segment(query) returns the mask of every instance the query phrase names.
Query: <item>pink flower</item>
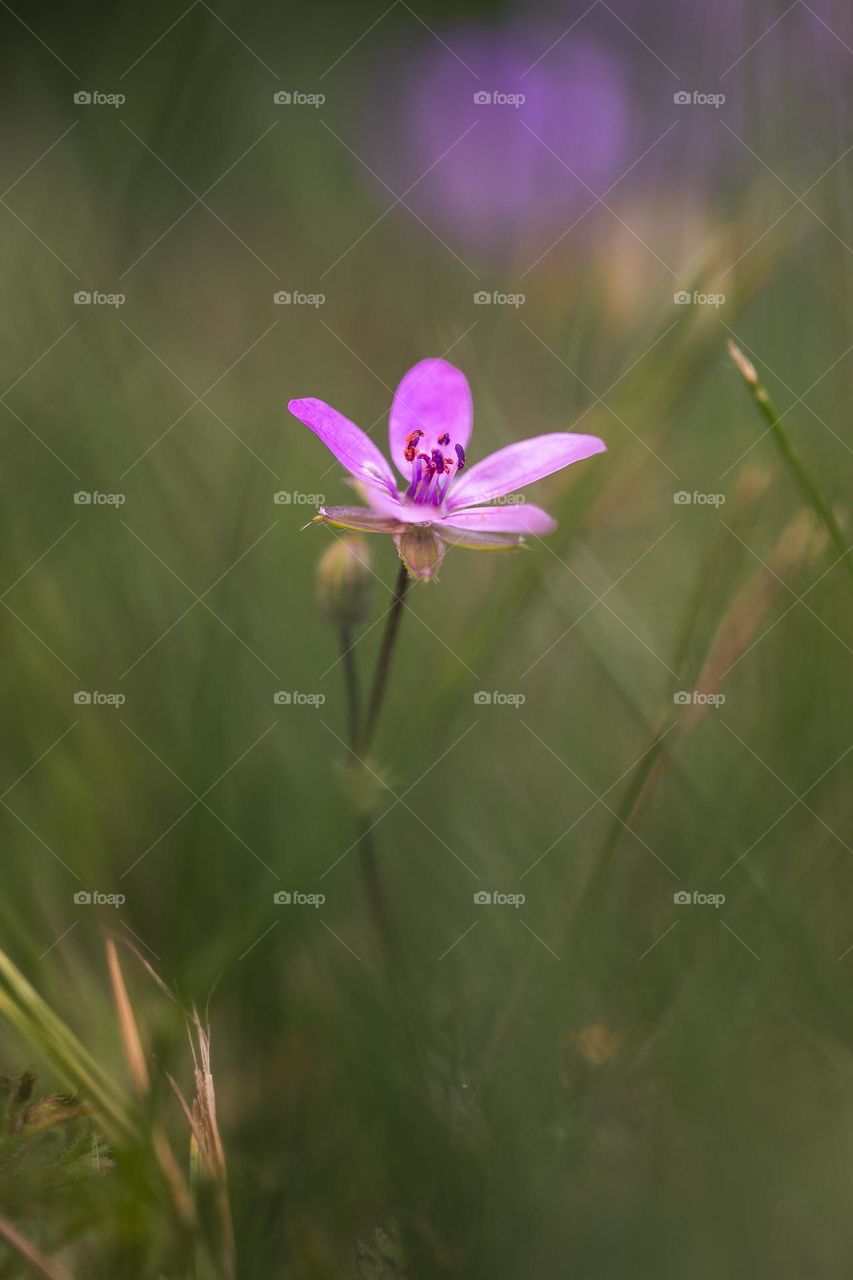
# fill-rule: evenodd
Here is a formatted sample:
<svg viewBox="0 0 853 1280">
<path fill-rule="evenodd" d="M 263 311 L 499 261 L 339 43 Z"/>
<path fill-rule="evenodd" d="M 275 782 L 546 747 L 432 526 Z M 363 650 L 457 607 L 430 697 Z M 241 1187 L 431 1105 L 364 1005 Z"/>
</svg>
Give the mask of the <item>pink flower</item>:
<svg viewBox="0 0 853 1280">
<path fill-rule="evenodd" d="M 472 428 L 472 397 L 464 373 L 442 359 L 426 359 L 413 366 L 404 376 L 395 393 L 389 420 L 390 454 L 408 488 L 399 494 L 396 478 L 383 453 L 362 430 L 325 402 L 312 398 L 291 400 L 287 408 L 313 431 L 350 473 L 367 506 L 321 507 L 314 521 L 352 530 L 393 534 L 399 553 L 411 576 L 423 581 L 435 580 L 448 544 L 484 550 L 514 549 L 523 544 L 526 535 L 540 536 L 554 531 L 557 523 L 542 509 L 530 503 L 488 505 L 607 447 L 598 437 L 569 433 L 546 434 L 511 444 L 467 468 L 466 450 Z"/>
</svg>

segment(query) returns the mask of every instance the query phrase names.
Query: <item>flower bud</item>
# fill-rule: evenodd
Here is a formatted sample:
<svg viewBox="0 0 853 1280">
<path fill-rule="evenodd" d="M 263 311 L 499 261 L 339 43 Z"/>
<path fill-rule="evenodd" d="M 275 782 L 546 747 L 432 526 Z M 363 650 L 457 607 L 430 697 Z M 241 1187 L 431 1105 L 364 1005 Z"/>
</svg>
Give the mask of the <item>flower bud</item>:
<svg viewBox="0 0 853 1280">
<path fill-rule="evenodd" d="M 372 595 L 373 579 L 367 547 L 362 538 L 355 536 L 343 536 L 336 539 L 320 559 L 317 572 L 317 605 L 322 616 L 330 622 L 342 627 L 350 627 L 365 621 L 369 614 Z"/>
<path fill-rule="evenodd" d="M 429 528 L 417 525 L 408 525 L 403 532 L 395 535 L 395 542 L 399 554 L 410 576 L 417 581 L 437 581 L 438 572 L 444 559 L 445 549 L 441 539 Z"/>
</svg>

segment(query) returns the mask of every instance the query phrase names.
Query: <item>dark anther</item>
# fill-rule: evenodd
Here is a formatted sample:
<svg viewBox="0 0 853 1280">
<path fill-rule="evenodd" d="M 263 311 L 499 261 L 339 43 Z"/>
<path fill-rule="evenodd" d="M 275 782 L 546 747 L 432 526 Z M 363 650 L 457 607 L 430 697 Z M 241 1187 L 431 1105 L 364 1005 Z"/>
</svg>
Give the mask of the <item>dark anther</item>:
<svg viewBox="0 0 853 1280">
<path fill-rule="evenodd" d="M 409 462 L 413 462 L 416 455 L 416 447 L 419 440 L 425 434 L 422 430 L 416 429 L 407 436 L 404 451 L 404 457 Z"/>
<path fill-rule="evenodd" d="M 455 450 L 457 457 L 457 471 L 461 471 L 465 465 L 465 453 L 463 447 L 459 444 L 455 444 Z"/>
</svg>

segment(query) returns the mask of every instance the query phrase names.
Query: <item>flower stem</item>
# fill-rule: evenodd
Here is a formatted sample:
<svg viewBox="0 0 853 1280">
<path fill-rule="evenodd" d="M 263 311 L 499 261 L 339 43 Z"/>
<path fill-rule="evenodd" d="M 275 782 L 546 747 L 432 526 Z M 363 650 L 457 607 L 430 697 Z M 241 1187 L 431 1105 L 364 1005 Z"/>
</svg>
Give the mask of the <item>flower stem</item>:
<svg viewBox="0 0 853 1280">
<path fill-rule="evenodd" d="M 373 924 L 380 943 L 390 964 L 389 973 L 394 974 L 397 957 L 396 940 L 382 883 L 371 826 L 366 819 L 360 834 L 357 848 L 363 882 Z"/>
<path fill-rule="evenodd" d="M 372 824 L 369 817 L 361 821 L 357 847 L 365 893 L 370 913 L 377 936 L 393 969 L 396 952 L 395 938 L 389 910 L 383 888 L 372 831 Z M 347 704 L 348 740 L 353 757 L 361 763 L 362 740 L 361 693 L 351 627 L 343 623 L 339 629 L 339 642 Z M 371 709 L 372 719 L 368 726 L 368 733 L 372 733 L 371 724 L 375 725 L 382 702 L 382 694 L 387 677 L 391 652 L 399 623 L 399 610 L 405 590 L 398 581 L 375 676 Z"/>
<path fill-rule="evenodd" d="M 401 563 L 397 580 L 395 584 L 392 606 L 389 611 L 371 691 L 370 700 L 362 746 L 365 753 L 369 750 L 376 728 L 383 703 L 396 639 L 399 629 L 405 597 L 411 580 L 404 564 Z"/>
<path fill-rule="evenodd" d="M 346 696 L 350 745 L 354 753 L 358 753 L 360 734 L 361 706 L 361 697 L 351 629 L 348 625 L 341 625 L 339 638 Z"/>
</svg>

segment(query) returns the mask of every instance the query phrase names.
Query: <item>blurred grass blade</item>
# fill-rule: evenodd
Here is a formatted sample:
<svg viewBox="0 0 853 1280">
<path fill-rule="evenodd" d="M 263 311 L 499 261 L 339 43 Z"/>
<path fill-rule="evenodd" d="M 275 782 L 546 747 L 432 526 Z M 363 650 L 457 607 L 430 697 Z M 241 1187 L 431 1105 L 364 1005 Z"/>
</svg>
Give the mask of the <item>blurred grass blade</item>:
<svg viewBox="0 0 853 1280">
<path fill-rule="evenodd" d="M 21 1257 L 25 1259 L 32 1269 L 47 1280 L 72 1280 L 71 1274 L 43 1254 L 28 1240 L 4 1217 L 0 1216 L 0 1235 Z"/>
<path fill-rule="evenodd" d="M 152 1145 L 159 1165 L 170 1191 L 178 1216 L 185 1225 L 194 1228 L 199 1224 L 195 1204 L 184 1174 L 163 1129 L 157 1125 L 152 1134 Z"/>
<path fill-rule="evenodd" d="M 222 1236 L 225 1271 L 228 1276 L 235 1275 L 235 1243 L 228 1191 L 225 1155 L 217 1120 L 214 1080 L 211 1068 L 210 1037 L 209 1028 L 202 1023 L 197 1011 L 193 1008 L 193 1024 L 190 1030 L 190 1041 L 194 1062 L 195 1094 L 192 1107 L 191 1144 L 191 1164 L 194 1180 L 207 1177 L 216 1187 L 216 1202 Z"/>
<path fill-rule="evenodd" d="M 115 944 L 112 938 L 106 937 L 105 944 L 108 967 L 122 1040 L 131 1076 L 138 1093 L 143 1096 L 149 1092 L 150 1080 L 141 1040 L 120 964 Z"/>
<path fill-rule="evenodd" d="M 98 1107 L 106 1126 L 126 1138 L 138 1138 L 140 1128 L 128 1109 L 127 1101 L 76 1037 L 31 986 L 6 954 L 0 949 L 0 1012 L 30 1041 L 38 1045 L 59 1071 Z"/>
<path fill-rule="evenodd" d="M 801 492 L 817 516 L 826 527 L 845 564 L 847 572 L 853 579 L 853 563 L 848 557 L 850 548 L 832 510 L 794 449 L 764 385 L 760 381 L 755 367 L 733 340 L 729 339 L 727 344 L 730 355 L 744 382 L 763 416 L 768 423 L 781 455 Z"/>
<path fill-rule="evenodd" d="M 107 935 L 105 942 L 108 967 L 115 1002 L 120 1033 L 132 1080 L 141 1097 L 147 1096 L 150 1089 L 150 1078 L 137 1022 L 124 979 L 114 939 Z M 158 1123 L 152 1130 L 151 1141 L 157 1160 L 171 1193 L 178 1217 L 188 1226 L 193 1227 L 198 1224 L 192 1197 L 184 1175 L 163 1129 Z"/>
</svg>

